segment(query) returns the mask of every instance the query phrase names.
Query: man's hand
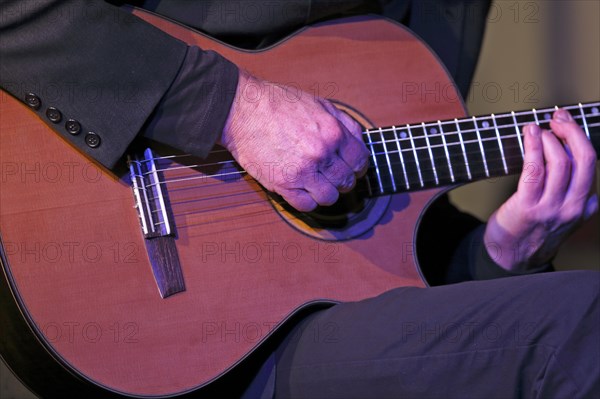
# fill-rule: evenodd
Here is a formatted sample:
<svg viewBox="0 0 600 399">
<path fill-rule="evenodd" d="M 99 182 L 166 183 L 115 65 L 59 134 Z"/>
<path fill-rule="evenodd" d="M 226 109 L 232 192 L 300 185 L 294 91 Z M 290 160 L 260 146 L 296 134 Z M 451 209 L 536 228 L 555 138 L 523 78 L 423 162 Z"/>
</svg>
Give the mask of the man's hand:
<svg viewBox="0 0 600 399">
<path fill-rule="evenodd" d="M 304 92 L 299 93 L 286 87 L 261 81 L 241 71 L 236 95 L 220 143 L 231 152 L 241 166 L 266 188 L 279 194 L 294 207 L 301 211 L 311 211 L 318 205 L 331 205 L 339 198 L 339 192 L 347 192 L 353 188 L 357 178 L 363 175 L 368 168 L 369 154 L 361 138 L 362 132 L 360 125 L 323 98 L 315 98 Z"/>
<path fill-rule="evenodd" d="M 502 267 L 512 272 L 523 272 L 539 266 L 551 260 L 566 237 L 584 221 L 591 217 L 598 209 L 598 196 L 592 191 L 595 173 L 596 154 L 589 140 L 568 112 L 564 110 L 556 110 L 551 123 L 552 132 L 543 130 L 538 125 L 527 125 L 524 130 L 525 155 L 523 172 L 519 181 L 517 192 L 504 203 L 489 219 L 484 236 L 484 242 L 492 259 Z"/>
</svg>

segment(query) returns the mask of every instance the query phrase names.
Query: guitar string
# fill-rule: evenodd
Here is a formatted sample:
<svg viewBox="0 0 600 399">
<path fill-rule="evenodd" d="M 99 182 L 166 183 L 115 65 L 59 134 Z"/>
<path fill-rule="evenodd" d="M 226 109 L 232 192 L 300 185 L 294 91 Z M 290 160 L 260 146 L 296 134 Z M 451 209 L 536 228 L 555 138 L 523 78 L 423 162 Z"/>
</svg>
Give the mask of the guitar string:
<svg viewBox="0 0 600 399">
<path fill-rule="evenodd" d="M 465 145 L 474 144 L 493 142 L 494 147 L 491 151 L 489 147 L 484 152 L 495 151 L 500 151 L 498 144 L 498 136 L 493 137 L 485 137 L 480 139 L 466 140 L 463 139 L 462 144 L 459 142 L 455 142 L 436 144 L 428 146 L 411 148 L 402 148 L 402 143 L 397 145 L 401 147 L 401 150 L 392 150 L 385 152 L 379 152 L 371 153 L 371 157 L 377 156 L 399 154 L 400 152 L 409 154 L 406 157 L 409 162 L 414 157 L 413 152 L 426 151 L 430 148 L 434 150 L 447 148 L 452 149 Z M 190 177 L 165 179 L 158 184 L 164 184 L 181 181 L 215 178 L 237 175 L 242 175 L 248 172 L 244 170 L 235 170 L 237 171 L 226 172 Z M 229 160 L 206 164 L 190 165 L 176 167 L 157 169 L 158 172 L 169 172 L 175 170 L 192 170 L 199 167 L 222 165 L 230 164 L 231 167 L 239 166 L 233 158 Z M 476 155 L 481 156 L 481 152 L 479 148 L 475 149 L 465 149 L 464 152 L 461 147 L 460 155 L 465 153 L 467 157 Z M 517 135 L 511 136 L 501 136 L 503 148 L 511 145 L 508 140 L 517 140 Z M 443 154 L 437 154 L 433 156 L 433 161 L 440 161 L 444 162 L 448 159 L 445 153 Z M 600 123 L 589 123 L 588 128 L 599 126 Z M 432 158 L 427 156 L 421 161 L 428 161 Z M 375 165 L 370 165 L 369 169 L 375 168 Z M 392 165 L 398 165 L 398 163 L 392 163 Z M 143 177 L 136 174 L 135 177 Z M 151 187 L 154 183 L 146 186 Z M 147 175 L 147 172 L 141 175 Z"/>
<path fill-rule="evenodd" d="M 208 188 L 213 185 L 219 185 L 222 183 L 218 181 L 216 182 L 213 181 L 208 184 L 202 185 L 197 185 L 186 187 L 178 187 L 174 185 L 168 189 L 172 192 L 189 189 L 203 189 Z M 504 171 L 498 164 L 502 157 L 489 157 L 489 164 L 496 164 L 492 171 L 494 176 L 501 175 L 505 175 Z M 511 163 L 516 159 L 519 163 L 523 160 L 519 152 L 518 154 L 513 154 L 503 158 Z M 413 181 L 409 180 L 409 184 L 414 188 L 417 184 L 414 180 L 415 175 L 414 171 L 410 171 L 410 175 Z M 483 165 L 483 160 L 479 159 L 477 160 L 471 160 L 471 164 L 475 167 Z M 429 167 L 422 168 L 422 173 L 426 175 L 431 175 L 433 169 Z M 465 173 L 461 173 L 455 181 L 468 181 L 474 179 L 465 179 Z M 424 185 L 427 187 L 436 186 L 428 184 L 434 181 L 426 177 L 424 180 Z M 229 193 L 223 196 L 226 197 L 229 195 L 240 195 L 245 193 L 244 192 Z M 398 181 L 398 175 L 394 175 L 394 178 L 391 174 L 386 180 L 390 180 L 393 178 Z M 258 188 L 259 189 L 247 191 L 248 193 L 257 192 L 262 192 L 262 189 Z M 513 145 L 505 149 L 514 150 L 518 147 L 513 143 Z M 442 184 L 451 184 L 452 182 L 446 179 Z M 407 162 L 406 164 L 411 166 L 416 167 L 415 163 Z M 366 179 L 370 179 L 374 176 L 367 174 Z M 401 164 L 398 162 L 394 162 L 393 165 L 395 166 Z M 213 194 L 206 199 L 214 198 Z M 437 159 L 445 159 L 445 157 L 437 157 Z M 401 183 L 404 183 L 404 187 L 406 185 L 406 181 L 402 181 Z M 464 167 L 466 170 L 466 165 L 459 165 Z M 203 200 L 201 197 L 195 200 Z M 238 178 L 240 179 L 235 179 L 241 181 L 242 177 Z M 385 188 L 387 189 L 388 183 Z M 402 189 L 401 191 L 407 191 Z M 514 173 L 508 173 L 511 174 L 516 174 Z"/>
<path fill-rule="evenodd" d="M 514 156 L 509 157 L 488 157 L 489 163 L 493 163 L 493 162 L 498 160 L 503 159 L 507 160 L 516 158 Z M 426 178 L 422 180 L 425 187 L 437 186 L 432 184 L 431 183 L 435 180 Z M 495 132 L 507 127 L 507 126 L 506 125 L 496 126 L 492 129 L 487 129 Z M 193 178 L 189 178 L 191 179 L 166 180 L 160 184 L 165 184 L 171 182 L 178 181 L 193 180 Z M 495 141 L 499 140 L 497 135 L 494 137 L 480 139 L 483 141 Z M 445 161 L 447 158 L 447 154 L 445 155 L 432 157 L 439 161 L 440 159 Z M 509 128 L 512 127 L 524 125 L 530 122 L 524 122 L 522 123 L 512 124 L 508 126 Z M 471 165 L 484 164 L 483 160 L 481 161 L 475 161 L 471 160 Z M 203 176 L 204 178 L 215 177 L 222 177 L 226 174 L 218 174 L 210 176 Z M 434 167 L 430 168 L 421 168 L 423 172 L 430 172 L 434 170 Z M 600 123 L 590 123 L 587 128 L 595 127 L 600 125 Z M 237 171 L 235 172 L 227 173 L 227 175 L 232 174 L 240 174 L 247 173 L 244 171 Z M 447 133 L 443 132 L 441 133 L 447 135 L 452 134 L 467 133 L 464 131 L 459 132 Z M 233 159 L 228 161 L 224 161 L 217 163 L 219 164 L 234 163 Z M 467 140 L 466 143 L 476 143 L 480 140 Z M 178 156 L 167 156 L 165 157 L 161 157 L 161 159 L 174 158 Z M 432 148 L 436 148 L 445 147 L 442 145 L 429 146 Z M 425 150 L 430 147 L 418 147 L 417 150 Z M 265 192 L 259 188 L 260 189 L 254 190 L 249 191 L 251 192 Z M 385 192 L 391 187 L 386 183 L 384 191 Z M 573 117 L 577 120 L 578 119 L 583 119 L 583 116 L 577 116 Z M 388 151 L 387 154 L 395 153 L 399 153 L 399 151 Z M 397 180 L 391 174 L 389 180 Z M 480 154 L 479 150 L 474 152 L 470 151 L 469 154 L 476 153 Z M 410 150 L 405 149 L 401 149 L 401 151 L 413 151 L 412 147 Z M 204 199 L 196 199 L 188 202 L 200 201 Z M 236 206 L 241 206 L 246 204 L 241 203 L 240 204 L 236 204 Z M 518 155 L 516 157 L 520 160 L 522 156 Z M 512 135 L 507 138 L 516 137 L 516 135 Z M 386 154 L 385 153 L 376 153 L 376 155 Z M 506 139 L 506 136 L 502 136 L 501 139 Z M 392 165 L 397 165 L 400 163 L 392 163 Z M 225 197 L 231 196 L 233 194 L 228 194 L 230 195 L 225 195 Z M 435 123 L 435 126 L 439 126 L 439 123 Z M 241 192 L 234 195 L 244 194 Z M 505 142 L 505 147 L 510 147 L 511 145 L 507 146 Z M 517 148 L 513 143 L 512 147 Z M 500 115 L 495 118 L 500 119 Z M 456 145 L 459 143 L 449 143 Z M 365 178 L 370 179 L 370 175 Z M 459 181 L 463 181 L 465 179 L 459 179 Z M 543 112 L 543 109 L 537 112 Z M 594 113 L 590 115 L 596 115 L 595 111 Z M 426 165 L 429 163 L 425 162 L 423 163 Z M 450 183 L 449 181 L 444 183 L 445 184 Z M 187 166 L 188 169 L 193 167 Z M 206 209 L 203 211 L 211 211 Z M 472 132 L 478 129 L 473 129 Z M 207 166 L 205 164 L 200 166 Z M 584 114 L 587 118 L 588 115 Z M 170 170 L 168 168 L 164 170 Z M 415 185 L 413 182 L 413 188 Z M 399 190 L 402 191 L 407 191 L 405 190 Z M 483 127 L 480 131 L 484 129 Z M 392 128 L 388 130 L 393 130 Z M 436 137 L 435 135 L 431 137 Z M 365 189 L 361 191 L 366 191 Z M 180 201 L 176 203 L 181 203 Z M 198 186 L 195 188 L 199 188 Z M 286 202 L 282 202 L 281 204 Z M 379 131 L 375 132 L 378 133 Z M 494 173 L 495 176 L 495 170 Z M 263 202 L 262 201 L 257 202 Z"/>
<path fill-rule="evenodd" d="M 248 190 L 246 186 L 245 189 L 238 192 L 229 192 L 217 197 L 212 193 L 203 198 L 199 197 L 182 201 L 176 201 L 172 203 L 176 204 L 189 203 L 207 200 L 212 200 L 253 193 L 264 193 L 264 190 L 258 188 Z M 427 177 L 423 180 L 424 188 L 436 187 L 432 178 Z M 506 175 L 499 166 L 493 170 L 493 176 L 499 176 Z M 376 194 L 391 193 L 391 186 L 386 183 L 383 188 L 384 191 Z M 462 182 L 467 182 L 474 179 L 466 179 L 464 173 L 455 181 Z M 506 159 L 511 161 L 515 159 L 522 161 L 520 154 L 510 156 Z M 417 189 L 421 189 L 416 182 L 414 178 L 415 174 L 411 173 L 412 181 L 412 188 L 417 187 Z M 185 188 L 188 189 L 192 188 L 199 189 L 206 189 L 207 186 L 196 185 L 196 186 Z M 367 193 L 372 194 L 367 189 L 356 189 L 357 193 Z M 431 175 L 432 169 L 428 168 L 421 171 L 426 175 Z M 174 187 L 169 191 L 174 192 L 178 190 L 178 187 Z M 498 158 L 491 158 L 490 161 L 497 161 L 501 158 L 497 157 Z M 478 162 L 473 162 L 474 165 L 481 164 L 484 162 L 480 161 Z M 452 183 L 447 180 L 443 182 L 444 185 Z M 367 175 L 366 179 L 371 179 L 372 175 Z M 401 189 L 396 191 L 404 192 L 408 190 Z M 220 182 L 216 182 L 213 184 L 220 184 Z M 508 173 L 512 175 L 517 173 Z M 277 202 L 282 204 L 285 202 Z M 241 203 L 237 205 L 245 205 Z M 409 178 L 409 185 L 411 183 Z M 391 180 L 391 176 L 388 178 Z"/>
<path fill-rule="evenodd" d="M 224 206 L 209 208 L 203 207 L 199 209 L 191 210 L 177 213 L 174 217 L 183 217 L 213 212 L 225 209 L 230 210 L 234 208 L 243 207 L 256 204 L 266 204 L 263 198 L 258 200 L 249 202 L 241 202 Z M 231 223 L 231 214 L 224 217 L 216 219 L 212 218 L 209 220 L 191 224 L 177 223 L 178 228 L 188 228 L 199 225 L 222 223 L 223 222 Z M 236 221 L 241 217 L 247 217 L 261 215 L 276 215 L 269 206 L 262 211 L 252 212 L 243 211 L 243 214 L 235 215 Z M 285 217 L 294 220 L 298 220 L 303 221 L 302 217 L 293 213 L 289 214 Z M 284 201 L 278 201 L 271 197 L 271 200 L 278 205 L 285 205 L 288 203 Z M 258 189 L 253 192 L 269 195 L 262 190 Z M 280 220 L 278 215 L 275 220 Z M 215 199 L 210 197 L 205 198 L 206 199 Z M 367 190 L 362 190 L 362 192 L 367 192 Z M 433 182 L 433 179 L 428 180 Z M 247 190 L 245 193 L 248 194 Z"/>
<path fill-rule="evenodd" d="M 425 140 L 425 137 L 432 139 L 439 138 L 441 141 L 443 135 L 445 140 L 453 136 L 458 136 L 476 132 L 489 134 L 492 136 L 480 138 L 482 142 L 494 141 L 503 140 L 517 139 L 517 135 L 513 132 L 507 135 L 502 135 L 501 130 L 512 130 L 516 127 L 525 126 L 531 122 L 522 122 L 522 123 L 507 125 L 497 125 L 493 127 L 460 130 L 456 132 L 444 132 L 426 136 L 414 136 L 413 134 L 413 140 Z M 184 165 L 173 167 L 157 168 L 157 172 L 192 169 L 200 167 L 216 166 L 231 163 L 237 164 L 234 158 L 217 162 L 189 165 Z M 367 145 L 372 148 L 376 145 L 387 145 L 388 142 L 398 147 L 406 146 L 410 138 L 401 138 L 379 141 L 373 141 Z M 422 147 L 416 147 L 415 151 L 443 148 L 462 145 L 460 142 L 449 142 L 444 145 L 443 143 Z M 371 152 L 371 156 L 385 155 L 398 153 L 397 149 L 385 152 Z M 463 140 L 463 144 L 468 144 L 479 143 L 479 139 Z M 141 161 L 135 161 L 141 163 L 156 160 L 166 159 L 166 157 L 159 157 Z M 413 152 L 413 147 L 409 148 L 402 148 L 402 152 Z M 467 154 L 479 153 L 482 151 L 472 151 Z M 379 134 L 378 130 L 369 133 Z M 143 175 L 147 175 L 153 172 L 144 172 Z M 588 124 L 588 128 L 596 125 L 594 124 Z M 583 119 L 583 117 L 574 117 L 577 119 Z M 402 129 L 396 126 L 397 131 Z M 179 156 L 171 156 L 172 159 Z M 544 121 L 540 124 L 548 123 Z M 520 133 L 521 138 L 524 135 Z M 226 150 L 221 151 L 226 152 Z"/>
<path fill-rule="evenodd" d="M 437 128 L 441 125 L 450 125 L 455 126 L 455 122 L 462 123 L 473 123 L 473 117 L 454 120 L 437 121 L 417 124 L 406 124 L 394 126 L 396 131 L 401 130 L 409 125 L 411 129 L 418 130 L 423 126 L 428 127 Z M 546 113 L 555 111 L 557 107 L 538 109 L 530 111 L 521 111 L 513 114 L 517 117 L 524 116 L 533 117 L 537 114 Z M 505 114 L 494 114 L 474 117 L 478 121 L 497 120 L 503 118 L 508 118 L 512 119 L 513 113 L 504 113 Z M 194 156 L 190 154 L 181 154 L 179 155 L 169 155 L 158 157 L 154 157 L 140 162 L 187 157 Z M 362 133 L 363 135 L 372 134 L 378 134 L 380 130 L 385 133 L 394 131 L 394 127 L 378 128 L 368 129 Z M 588 115 L 585 111 L 583 117 L 579 112 L 572 117 L 576 120 L 580 119 L 600 116 L 598 109 Z M 449 132 L 444 132 L 444 136 L 463 133 L 474 133 L 477 129 L 462 130 Z M 600 102 L 581 104 L 582 108 L 592 108 L 600 106 Z M 497 125 L 498 129 L 507 129 L 516 127 L 513 122 L 508 125 Z M 580 110 L 579 105 L 563 106 L 562 109 Z M 226 152 L 229 152 L 225 149 L 211 150 L 208 155 Z M 479 131 L 495 131 L 496 127 L 479 127 Z M 520 122 L 516 125 L 518 126 L 534 123 L 535 119 L 530 121 Z M 544 118 L 541 123 L 549 123 L 549 118 Z M 417 139 L 424 139 L 425 135 L 413 138 Z M 378 144 L 384 142 L 373 142 L 373 144 Z M 208 166 L 211 164 L 202 164 L 202 166 Z"/>
<path fill-rule="evenodd" d="M 498 141 L 498 149 L 502 155 L 499 159 L 503 159 L 504 167 L 506 171 L 506 161 L 515 158 L 514 154 L 508 157 L 504 157 L 502 139 L 506 140 L 507 136 L 502 136 L 502 130 L 516 128 L 517 134 L 510 134 L 508 138 L 516 137 L 519 141 L 521 153 L 523 149 L 520 140 L 521 133 L 518 128 L 526 124 L 533 122 L 528 120 L 523 122 L 518 121 L 517 118 L 524 115 L 529 118 L 533 116 L 538 124 L 549 123 L 548 119 L 550 119 L 548 112 L 553 112 L 552 108 L 545 109 L 519 112 L 517 113 L 513 112 L 504 114 L 485 116 L 476 118 L 447 121 L 442 121 L 423 123 L 420 126 L 407 124 L 406 127 L 412 133 L 411 128 L 416 132 L 421 132 L 424 136 L 414 136 L 407 139 L 411 140 L 412 147 L 410 151 L 414 152 L 415 164 L 418 165 L 418 158 L 417 151 L 412 140 L 417 139 L 423 139 L 427 140 L 427 147 L 419 147 L 418 150 L 429 150 L 429 157 L 431 160 L 432 169 L 427 168 L 423 169 L 417 166 L 419 170 L 419 178 L 422 187 L 426 187 L 438 185 L 437 171 L 435 165 L 435 160 L 443 159 L 448 161 L 450 172 L 454 181 L 450 157 L 448 152 L 443 156 L 433 156 L 432 152 L 432 148 L 438 148 L 443 147 L 447 151 L 449 145 L 445 142 L 440 145 L 430 145 L 428 138 L 442 137 L 444 139 L 453 135 L 457 135 L 461 140 L 461 144 L 463 152 L 467 158 L 467 153 L 482 153 L 482 162 L 471 160 L 471 164 L 475 167 L 479 164 L 484 164 L 488 175 L 488 163 L 485 156 L 486 151 L 482 145 L 484 141 Z M 373 151 L 377 144 L 383 144 L 384 149 L 384 153 L 375 153 L 371 155 L 374 159 L 383 154 L 387 157 L 387 162 L 390 167 L 389 156 L 392 153 L 401 153 L 408 150 L 403 149 L 401 143 L 402 139 L 397 136 L 398 131 L 402 133 L 404 126 L 394 126 L 390 128 L 380 128 L 369 130 L 361 133 L 370 137 L 371 134 L 379 134 L 383 141 L 374 141 L 369 139 L 369 143 Z M 584 123 L 585 128 L 589 138 L 589 128 L 598 125 L 594 123 L 586 124 L 587 114 L 584 110 L 584 106 L 581 104 L 571 106 L 563 107 L 565 109 L 577 109 L 581 111 L 581 116 L 574 114 L 574 120 L 581 119 Z M 475 152 L 471 151 L 466 151 L 464 147 L 465 140 L 460 136 L 468 133 L 476 132 L 478 136 L 478 140 L 466 140 L 466 144 L 473 143 L 479 143 L 480 151 Z M 421 173 L 433 171 L 435 178 L 435 185 L 431 184 L 433 182 L 429 177 L 422 178 Z M 458 131 L 445 132 L 443 125 L 451 125 L 456 124 Z M 387 151 L 386 142 L 395 143 L 399 151 Z M 505 117 L 512 118 L 513 123 L 509 123 L 509 125 L 502 125 L 498 126 L 498 121 L 502 121 Z M 595 104 L 585 104 L 586 108 L 592 107 L 590 116 L 598 115 L 598 110 L 594 108 Z M 396 140 L 387 140 L 382 133 L 393 132 Z M 393 191 L 397 191 L 394 181 L 396 179 L 390 168 L 390 180 L 394 189 Z M 388 183 L 384 186 L 381 182 L 381 178 L 378 173 L 378 178 L 382 193 L 387 191 Z M 214 165 L 235 164 L 235 160 L 228 160 L 212 164 Z M 461 130 L 461 126 L 467 123 L 474 128 Z M 170 159 L 179 157 L 175 155 L 171 155 L 155 159 Z M 202 210 L 190 211 L 194 213 L 203 212 L 210 212 L 210 209 L 203 208 Z M 489 133 L 490 131 L 493 137 L 481 137 L 481 133 Z M 228 175 L 247 173 L 244 171 L 228 172 Z M 544 120 L 540 123 L 538 118 L 538 114 L 544 114 Z M 511 147 L 516 147 L 505 142 L 504 145 L 508 151 Z M 493 121 L 493 129 L 488 122 L 488 127 L 484 126 L 486 121 Z M 243 202 L 235 205 L 236 206 L 248 205 L 252 203 Z M 253 192 L 261 192 L 265 195 L 264 191 L 257 187 Z M 489 163 L 493 163 L 496 159 L 488 156 Z M 371 177 L 367 172 L 366 180 L 369 181 Z M 231 198 L 233 194 L 226 194 L 225 197 Z M 185 165 L 189 169 L 200 165 L 191 166 Z M 196 199 L 186 202 L 196 202 L 201 199 Z M 222 173 L 218 175 L 212 175 L 222 177 L 226 175 Z M 231 205 L 228 205 L 224 207 L 231 210 Z M 431 135 L 428 135 L 428 127 L 433 127 L 429 130 Z M 216 150 L 223 153 L 226 149 Z M 518 160 L 521 161 L 522 157 L 517 155 Z M 469 172 L 469 180 L 473 179 Z M 244 194 L 244 190 L 236 195 Z M 208 154 L 214 154 L 216 151 L 212 151 Z M 207 164 L 203 164 L 204 167 L 211 166 Z M 165 184 L 170 181 L 165 181 L 160 184 Z M 264 203 L 264 200 L 254 201 Z M 457 145 L 457 143 L 450 143 L 450 145 Z M 410 180 L 407 175 L 405 180 Z M 270 208 L 264 212 L 270 212 Z M 190 215 L 189 211 L 184 214 Z M 440 129 L 439 136 L 437 129 Z M 166 171 L 170 168 L 168 168 L 161 171 Z M 429 163 L 424 162 L 425 166 Z M 370 186 L 368 191 L 371 192 Z M 467 169 L 470 166 L 466 165 Z M 493 171 L 494 176 L 496 171 Z M 182 167 L 175 167 L 179 169 Z M 207 178 L 211 176 L 204 176 Z"/>
<path fill-rule="evenodd" d="M 171 202 L 174 205 L 180 205 L 184 203 L 191 203 L 209 200 L 219 200 L 222 198 L 230 198 L 236 195 L 244 195 L 253 193 L 258 194 L 267 195 L 264 190 L 260 189 L 257 185 L 257 189 L 247 190 L 246 186 L 245 189 L 235 193 L 230 192 L 217 196 L 211 193 L 204 197 L 197 197 L 192 199 L 180 200 Z M 175 216 L 212 212 L 225 208 L 227 209 L 231 209 L 236 207 L 245 206 L 257 203 L 264 203 L 264 199 L 260 199 L 252 202 L 243 201 L 214 208 L 208 208 L 204 207 L 200 209 L 177 213 Z M 433 178 L 425 178 L 423 181 L 426 188 L 430 188 L 435 187 Z M 379 195 L 392 194 L 392 190 L 388 191 L 392 186 L 388 184 L 384 184 L 384 192 L 380 193 L 376 193 Z M 272 201 L 280 205 L 287 204 L 272 197 Z M 363 189 L 361 190 L 354 190 L 358 193 L 368 193 L 368 190 Z M 462 178 L 464 179 L 458 179 L 457 182 L 467 182 L 470 180 Z M 407 190 L 402 189 L 398 192 L 406 192 Z M 517 155 L 510 158 L 521 158 Z M 500 173 L 500 175 L 507 175 L 503 173 Z M 516 175 L 518 173 L 511 173 Z M 193 188 L 200 188 L 197 186 Z"/>
<path fill-rule="evenodd" d="M 180 205 L 186 203 L 191 203 L 209 200 L 218 201 L 222 198 L 230 198 L 234 196 L 255 193 L 266 195 L 264 190 L 258 188 L 255 190 L 242 190 L 238 192 L 230 192 L 215 196 L 215 195 L 211 193 L 204 197 L 198 197 L 191 199 L 179 200 L 171 202 L 174 205 Z M 219 206 L 215 208 L 203 208 L 179 213 L 175 216 L 178 216 L 216 211 L 225 208 L 232 208 L 249 205 L 257 203 L 263 203 L 264 199 L 262 199 L 250 202 L 241 202 L 230 204 L 226 206 Z M 426 189 L 427 188 L 435 187 L 433 178 L 425 178 L 423 181 Z M 384 184 L 384 191 L 391 195 L 392 190 L 388 191 L 392 186 L 389 184 Z M 521 159 L 520 155 L 515 155 L 508 158 L 510 159 Z M 271 199 L 279 205 L 285 204 L 285 201 L 281 202 Z M 365 193 L 368 191 L 363 189 L 364 190 L 355 190 L 359 193 Z M 457 180 L 461 182 L 469 180 L 464 178 Z M 398 192 L 406 192 L 406 190 L 402 189 Z M 498 167 L 497 171 L 501 171 L 502 169 Z M 501 172 L 500 175 L 507 175 Z M 427 170 L 431 172 L 432 168 Z M 380 195 L 385 193 L 376 193 Z M 517 173 L 509 173 L 513 175 Z"/>
</svg>

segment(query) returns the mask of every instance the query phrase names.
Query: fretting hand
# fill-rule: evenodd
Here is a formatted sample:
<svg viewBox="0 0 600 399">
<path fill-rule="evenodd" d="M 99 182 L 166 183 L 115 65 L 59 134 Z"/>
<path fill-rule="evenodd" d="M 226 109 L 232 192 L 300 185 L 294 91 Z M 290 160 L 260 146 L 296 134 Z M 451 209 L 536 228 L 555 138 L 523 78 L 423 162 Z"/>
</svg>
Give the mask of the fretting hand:
<svg viewBox="0 0 600 399">
<path fill-rule="evenodd" d="M 538 125 L 527 125 L 524 130 L 524 167 L 516 192 L 489 219 L 484 236 L 484 242 L 492 259 L 504 269 L 519 273 L 539 266 L 551 260 L 564 240 L 585 220 L 591 217 L 598 210 L 598 196 L 593 191 L 596 160 L 596 154 L 590 142 L 582 130 L 567 111 L 561 109 L 556 111 L 550 124 L 552 131 L 542 130 Z"/>
</svg>

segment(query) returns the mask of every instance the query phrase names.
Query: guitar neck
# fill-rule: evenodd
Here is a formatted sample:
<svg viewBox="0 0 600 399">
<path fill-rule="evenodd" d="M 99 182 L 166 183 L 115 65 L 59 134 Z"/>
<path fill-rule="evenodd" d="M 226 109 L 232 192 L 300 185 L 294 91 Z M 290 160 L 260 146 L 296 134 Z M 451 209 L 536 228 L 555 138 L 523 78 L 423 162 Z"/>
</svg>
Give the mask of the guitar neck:
<svg viewBox="0 0 600 399">
<path fill-rule="evenodd" d="M 549 123 L 555 108 L 481 116 L 467 118 L 371 129 L 364 132 L 364 140 L 371 152 L 371 165 L 366 177 L 370 194 L 377 195 L 432 188 L 519 173 L 523 168 L 524 150 L 522 128 L 529 123 L 536 123 L 545 129 L 550 129 Z M 597 154 L 600 154 L 600 102 L 565 106 L 592 142 Z"/>
</svg>

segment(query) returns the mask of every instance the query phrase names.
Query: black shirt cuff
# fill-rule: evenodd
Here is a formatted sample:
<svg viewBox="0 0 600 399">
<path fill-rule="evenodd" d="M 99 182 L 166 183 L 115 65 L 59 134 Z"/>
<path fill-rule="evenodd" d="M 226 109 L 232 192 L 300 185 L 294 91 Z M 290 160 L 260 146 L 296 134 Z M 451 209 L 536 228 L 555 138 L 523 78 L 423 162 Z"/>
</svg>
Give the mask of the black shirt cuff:
<svg viewBox="0 0 600 399">
<path fill-rule="evenodd" d="M 551 263 L 544 264 L 538 267 L 519 272 L 509 271 L 498 265 L 494 260 L 494 256 L 502 256 L 494 248 L 486 249 L 483 238 L 486 226 L 486 223 L 477 228 L 466 237 L 466 243 L 469 247 L 468 260 L 472 278 L 474 280 L 484 280 L 505 277 L 523 275 L 536 273 L 553 271 L 554 269 Z M 490 256 L 490 250 L 492 253 Z"/>
<path fill-rule="evenodd" d="M 188 50 L 177 77 L 163 97 L 143 130 L 143 136 L 199 157 L 206 157 L 216 141 L 220 138 L 236 93 L 238 78 L 238 69 L 234 64 L 213 51 L 202 51 L 199 47 L 191 46 Z"/>
</svg>

